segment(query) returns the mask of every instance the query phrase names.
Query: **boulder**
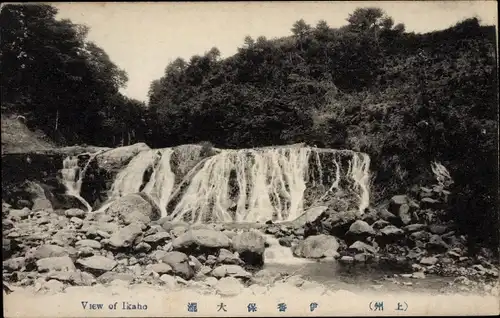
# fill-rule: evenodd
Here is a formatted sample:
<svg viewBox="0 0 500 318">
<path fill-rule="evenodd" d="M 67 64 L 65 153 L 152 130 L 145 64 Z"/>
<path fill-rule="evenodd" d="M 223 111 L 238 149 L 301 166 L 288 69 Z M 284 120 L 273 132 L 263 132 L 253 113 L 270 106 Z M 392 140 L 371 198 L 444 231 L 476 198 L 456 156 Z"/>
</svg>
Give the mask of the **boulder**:
<svg viewBox="0 0 500 318">
<path fill-rule="evenodd" d="M 224 234 L 219 231 L 214 230 L 210 229 L 199 229 L 195 230 L 190 230 L 182 234 L 178 237 L 172 241 L 173 249 L 176 250 L 196 250 L 213 249 L 228 248 L 230 244 L 229 238 Z"/>
<path fill-rule="evenodd" d="M 28 218 L 28 217 L 32 212 L 30 209 L 25 207 L 26 208 L 20 209 L 10 209 L 9 212 L 9 216 L 15 220 L 20 220 Z"/>
<path fill-rule="evenodd" d="M 321 214 L 317 219 L 312 222 L 307 222 L 305 228 L 305 236 L 320 234 L 328 234 L 336 236 L 343 236 L 356 219 L 357 216 L 355 211 L 341 211 L 339 212 L 331 208 Z"/>
<path fill-rule="evenodd" d="M 171 266 L 174 274 L 178 275 L 185 279 L 191 279 L 195 273 L 193 269 L 189 264 L 189 259 L 187 255 L 181 252 L 173 251 L 174 252 L 169 252 L 163 257 L 162 261 L 167 264 Z"/>
<path fill-rule="evenodd" d="M 153 246 L 155 246 L 163 243 L 171 238 L 171 235 L 167 232 L 158 232 L 153 234 L 145 236 L 143 240 L 145 242 Z"/>
<path fill-rule="evenodd" d="M 135 279 L 133 274 L 126 273 L 122 273 L 109 271 L 104 273 L 97 278 L 97 281 L 104 284 L 109 283 L 115 280 L 121 280 L 131 282 Z"/>
<path fill-rule="evenodd" d="M 110 271 L 117 265 L 116 261 L 106 257 L 102 256 L 93 256 L 86 258 L 77 260 L 77 264 L 81 265 L 84 268 L 89 271 L 97 273 L 101 273 L 105 272 Z"/>
<path fill-rule="evenodd" d="M 398 237 L 404 235 L 404 231 L 400 229 L 393 225 L 389 225 L 380 230 L 380 232 L 381 234 L 386 237 Z"/>
<path fill-rule="evenodd" d="M 360 241 L 356 241 L 356 242 L 349 246 L 348 250 L 358 253 L 363 253 L 367 252 L 373 254 L 374 254 L 377 252 L 375 248 L 375 247 L 372 246 Z"/>
<path fill-rule="evenodd" d="M 405 232 L 412 233 L 418 231 L 424 230 L 428 227 L 426 226 L 428 225 L 422 224 L 416 223 L 418 224 L 411 224 L 404 227 L 403 229 Z"/>
<path fill-rule="evenodd" d="M 367 236 L 374 235 L 375 233 L 374 229 L 369 224 L 364 221 L 360 220 L 356 220 L 355 222 L 351 224 L 347 233 L 347 235 L 352 236 Z"/>
<path fill-rule="evenodd" d="M 37 259 L 42 259 L 52 257 L 57 257 L 70 255 L 69 254 L 66 248 L 56 245 L 51 245 L 47 244 L 39 247 L 38 247 L 33 255 L 33 258 L 39 260 Z"/>
<path fill-rule="evenodd" d="M 425 265 L 435 265 L 438 261 L 439 260 L 435 257 L 425 257 L 420 260 L 420 264 Z"/>
<path fill-rule="evenodd" d="M 211 275 L 214 277 L 220 278 L 228 276 L 240 278 L 250 278 L 252 275 L 241 267 L 237 265 L 220 265 L 212 270 Z"/>
<path fill-rule="evenodd" d="M 220 279 L 217 283 L 215 287 L 217 291 L 218 294 L 224 296 L 234 296 L 240 294 L 243 289 L 243 286 L 239 280 L 233 277 L 225 277 Z"/>
<path fill-rule="evenodd" d="M 102 153 L 96 156 L 96 160 L 99 167 L 107 171 L 116 171 L 120 170 L 135 156 L 140 152 L 152 149 L 144 143 L 137 143 L 135 144 L 121 147 L 113 148 Z"/>
<path fill-rule="evenodd" d="M 226 249 L 220 249 L 219 254 L 217 260 L 218 263 L 223 264 L 230 264 L 241 265 L 243 262 L 239 257 L 230 251 Z"/>
<path fill-rule="evenodd" d="M 386 209 L 383 209 L 379 211 L 379 215 L 381 219 L 389 222 L 393 224 L 399 224 L 400 220 L 397 216 L 390 212 Z"/>
<path fill-rule="evenodd" d="M 41 259 L 35 262 L 39 272 L 54 271 L 75 271 L 76 269 L 74 264 L 72 260 L 67 256 L 61 256 L 57 257 L 50 257 Z"/>
<path fill-rule="evenodd" d="M 118 216 L 124 223 L 129 222 L 129 224 L 135 221 L 141 221 L 144 223 L 148 223 L 153 220 L 157 220 L 161 217 L 160 212 L 156 206 L 152 205 L 150 201 L 144 197 L 141 193 L 134 193 L 119 198 L 115 201 L 108 207 L 107 212 L 109 215 Z"/>
<path fill-rule="evenodd" d="M 390 199 L 389 208 L 389 212 L 390 212 L 395 215 L 398 215 L 399 210 L 400 206 L 405 205 L 403 204 L 408 204 L 411 202 L 410 201 L 407 195 L 395 195 Z"/>
<path fill-rule="evenodd" d="M 300 242 L 293 251 L 296 256 L 306 258 L 315 258 L 332 257 L 337 255 L 337 251 L 339 247 L 339 243 L 335 237 L 328 235 L 320 234 L 322 235 L 310 236 L 305 239 L 305 240 Z"/>
<path fill-rule="evenodd" d="M 164 283 L 165 283 L 165 286 L 170 289 L 175 289 L 177 286 L 177 281 L 173 276 L 166 274 L 164 274 L 160 276 L 160 280 Z"/>
<path fill-rule="evenodd" d="M 65 215 L 70 218 L 75 217 L 80 218 L 84 218 L 86 215 L 87 214 L 84 210 L 76 208 L 72 208 L 65 211 Z"/>
<path fill-rule="evenodd" d="M 171 273 L 173 270 L 171 266 L 165 263 L 156 263 L 158 264 L 153 264 L 148 268 L 151 270 L 161 275 L 162 274 L 164 274 Z"/>
<path fill-rule="evenodd" d="M 75 245 L 77 247 L 89 247 L 95 249 L 100 249 L 102 244 L 95 240 L 85 239 L 83 240 L 77 241 Z"/>
<path fill-rule="evenodd" d="M 137 223 L 133 223 L 121 229 L 117 232 L 112 235 L 109 240 L 108 244 L 115 248 L 124 248 L 131 247 L 134 243 L 142 234 L 142 229 L 141 225 Z"/>
<path fill-rule="evenodd" d="M 449 245 L 446 243 L 444 241 L 439 235 L 433 234 L 429 239 L 429 241 L 426 246 L 427 249 L 432 251 L 439 252 L 439 253 L 447 251 L 449 249 Z"/>
<path fill-rule="evenodd" d="M 9 259 L 3 261 L 3 267 L 4 269 L 12 272 L 12 271 L 16 271 L 20 270 L 24 267 L 26 266 L 26 259 L 23 257 L 17 257 Z"/>
<path fill-rule="evenodd" d="M 340 263 L 349 264 L 354 263 L 354 257 L 345 255 L 346 256 L 342 256 L 339 260 Z"/>
<path fill-rule="evenodd" d="M 27 181 L 26 184 L 25 191 L 30 194 L 31 200 L 33 202 L 33 206 L 31 208 L 32 211 L 47 210 L 52 210 L 53 208 L 51 201 L 46 196 L 44 188 L 38 183 L 30 181 Z"/>
<path fill-rule="evenodd" d="M 47 278 L 57 280 L 63 282 L 67 282 L 77 286 L 90 286 L 96 282 L 95 277 L 91 274 L 86 272 L 68 271 L 58 271 L 56 272 L 52 272 L 47 275 Z"/>
<path fill-rule="evenodd" d="M 412 218 L 411 216 L 410 209 L 410 205 L 408 204 L 404 204 L 400 206 L 398 211 L 398 215 L 402 223 L 406 225 L 411 223 Z"/>
<path fill-rule="evenodd" d="M 376 230 L 379 230 L 387 226 L 388 225 L 390 225 L 390 222 L 383 220 L 378 220 L 372 224 L 372 228 Z"/>
<path fill-rule="evenodd" d="M 234 250 L 239 253 L 239 256 L 245 263 L 253 265 L 263 265 L 263 256 L 265 248 L 266 239 L 258 230 L 251 230 L 242 232 L 236 235 L 232 240 Z"/>
</svg>

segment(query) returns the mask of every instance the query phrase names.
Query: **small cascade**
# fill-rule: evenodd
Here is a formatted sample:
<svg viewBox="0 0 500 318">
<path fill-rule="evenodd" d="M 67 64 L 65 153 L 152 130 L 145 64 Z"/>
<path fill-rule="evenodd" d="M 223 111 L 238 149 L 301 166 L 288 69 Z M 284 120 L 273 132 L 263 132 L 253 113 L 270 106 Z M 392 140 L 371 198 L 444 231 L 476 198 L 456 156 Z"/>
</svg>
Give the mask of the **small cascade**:
<svg viewBox="0 0 500 318">
<path fill-rule="evenodd" d="M 144 175 L 148 168 L 153 168 L 156 160 L 158 159 L 158 152 L 155 150 L 147 150 L 141 152 L 134 157 L 126 167 L 118 173 L 110 191 L 110 199 L 112 200 L 125 195 L 140 192 L 144 180 Z"/>
<path fill-rule="evenodd" d="M 114 182 L 110 191 L 110 199 L 98 211 L 104 211 L 118 198 L 130 194 L 141 192 L 147 193 L 157 204 L 160 209 L 162 218 L 167 215 L 166 208 L 173 190 L 175 179 L 175 175 L 172 170 L 171 165 L 171 159 L 173 152 L 173 148 L 167 148 L 156 150 L 148 150 L 141 152 L 133 158 L 126 168 L 119 172 Z M 149 180 L 145 180 L 145 173 L 150 172 Z"/>
<path fill-rule="evenodd" d="M 88 212 L 92 212 L 92 207 L 81 195 L 81 190 L 84 177 L 89 165 L 101 151 L 91 154 L 84 167 L 81 170 L 78 164 L 78 156 L 69 156 L 63 160 L 63 169 L 61 169 L 61 172 L 64 186 L 66 187 L 66 194 L 72 196 L 76 198 L 86 206 Z"/>
<path fill-rule="evenodd" d="M 173 190 L 175 179 L 175 175 L 172 171 L 170 163 L 173 152 L 173 148 L 167 148 L 159 151 L 161 154 L 161 158 L 154 168 L 150 179 L 143 189 L 143 191 L 151 196 L 157 203 L 160 209 L 162 217 L 167 216 L 166 208 Z"/>
<path fill-rule="evenodd" d="M 309 259 L 299 258 L 294 256 L 291 248 L 280 245 L 278 239 L 271 235 L 266 235 L 266 242 L 269 246 L 265 249 L 264 254 L 264 264 L 302 264 L 313 263 L 313 261 Z"/>
</svg>

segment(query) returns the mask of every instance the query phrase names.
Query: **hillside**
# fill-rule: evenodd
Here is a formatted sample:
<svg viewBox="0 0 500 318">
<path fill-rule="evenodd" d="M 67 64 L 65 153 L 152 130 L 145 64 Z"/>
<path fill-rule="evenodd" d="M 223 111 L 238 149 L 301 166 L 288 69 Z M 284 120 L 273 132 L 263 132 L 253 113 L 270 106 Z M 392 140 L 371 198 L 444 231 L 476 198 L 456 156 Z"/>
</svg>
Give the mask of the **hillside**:
<svg viewBox="0 0 500 318">
<path fill-rule="evenodd" d="M 32 131 L 24 124 L 23 120 L 15 115 L 7 115 L 1 114 L 1 137 L 2 143 L 1 150 L 2 154 L 9 153 L 28 152 L 38 150 L 47 150 L 56 146 L 41 132 L 36 132 Z"/>
</svg>

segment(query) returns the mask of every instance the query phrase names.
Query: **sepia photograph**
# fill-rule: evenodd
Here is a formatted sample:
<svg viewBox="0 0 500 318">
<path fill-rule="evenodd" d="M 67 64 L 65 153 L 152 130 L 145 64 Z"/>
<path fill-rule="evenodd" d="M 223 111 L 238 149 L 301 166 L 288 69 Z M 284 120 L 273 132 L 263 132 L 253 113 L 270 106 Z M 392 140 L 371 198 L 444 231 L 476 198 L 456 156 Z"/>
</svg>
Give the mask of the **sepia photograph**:
<svg viewBox="0 0 500 318">
<path fill-rule="evenodd" d="M 4 317 L 167 317 L 499 315 L 499 252 L 500 229 L 499 188 L 498 18 L 496 1 L 282 1 L 222 2 L 113 2 L 3 3 L 0 12 L 3 303 Z"/>
</svg>

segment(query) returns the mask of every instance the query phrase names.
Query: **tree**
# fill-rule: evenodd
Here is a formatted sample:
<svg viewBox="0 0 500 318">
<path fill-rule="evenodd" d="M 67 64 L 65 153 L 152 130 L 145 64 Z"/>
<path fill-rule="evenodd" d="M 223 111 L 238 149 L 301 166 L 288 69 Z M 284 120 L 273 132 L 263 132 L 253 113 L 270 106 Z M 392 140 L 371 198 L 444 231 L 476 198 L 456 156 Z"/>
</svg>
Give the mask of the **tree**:
<svg viewBox="0 0 500 318">
<path fill-rule="evenodd" d="M 88 27 L 74 24 L 68 20 L 56 20 L 57 9 L 49 5 L 40 4 L 20 5 L 9 4 L 2 7 L 0 14 L 2 32 L 1 55 L 2 78 L 1 83 L 2 99 L 12 105 L 10 111 L 24 114 L 31 125 L 44 131 L 55 140 L 66 143 L 82 142 L 99 144 L 101 140 L 100 135 L 104 133 L 102 123 L 104 119 L 101 115 L 112 116 L 112 112 L 107 110 L 127 80 L 127 75 L 114 64 L 103 50 L 93 43 L 86 41 Z"/>
</svg>

